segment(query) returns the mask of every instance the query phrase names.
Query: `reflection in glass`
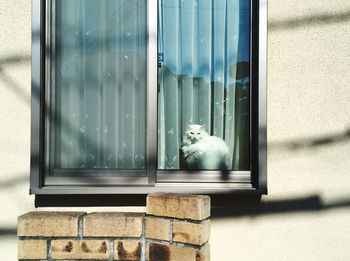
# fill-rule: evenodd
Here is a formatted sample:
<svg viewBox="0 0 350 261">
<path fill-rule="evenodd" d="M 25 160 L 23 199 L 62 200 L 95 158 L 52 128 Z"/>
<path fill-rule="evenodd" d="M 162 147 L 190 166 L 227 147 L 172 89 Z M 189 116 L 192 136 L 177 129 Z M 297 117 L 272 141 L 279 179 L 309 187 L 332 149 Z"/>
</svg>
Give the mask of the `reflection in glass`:
<svg viewBox="0 0 350 261">
<path fill-rule="evenodd" d="M 250 0 L 159 0 L 158 57 L 158 169 L 208 169 L 249 170 L 250 166 L 249 156 L 250 118 L 249 107 L 250 87 Z M 201 140 L 205 141 L 201 146 L 196 143 Z M 190 138 L 191 132 L 199 136 Z M 207 134 L 214 137 L 209 141 Z M 206 164 L 210 158 L 211 164 Z"/>
<path fill-rule="evenodd" d="M 50 119 L 50 165 L 54 168 L 98 168 L 145 169 L 146 149 L 145 131 L 146 127 L 146 72 L 147 44 L 147 17 L 146 0 L 56 0 L 53 13 L 55 28 L 51 34 L 52 43 L 51 81 L 50 95 L 48 99 L 52 109 Z"/>
</svg>

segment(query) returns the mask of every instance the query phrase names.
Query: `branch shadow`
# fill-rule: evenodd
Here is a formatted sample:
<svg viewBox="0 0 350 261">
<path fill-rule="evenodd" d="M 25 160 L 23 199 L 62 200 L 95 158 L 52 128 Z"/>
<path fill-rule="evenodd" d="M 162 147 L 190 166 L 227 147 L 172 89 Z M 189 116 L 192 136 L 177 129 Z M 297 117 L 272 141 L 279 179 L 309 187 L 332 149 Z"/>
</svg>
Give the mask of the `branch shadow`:
<svg viewBox="0 0 350 261">
<path fill-rule="evenodd" d="M 8 75 L 4 70 L 5 66 L 10 65 L 17 64 L 23 62 L 30 62 L 30 56 L 18 55 L 11 55 L 13 56 L 3 57 L 5 58 L 0 58 L 0 79 L 4 82 L 7 89 L 11 91 L 19 98 L 28 106 L 30 106 L 30 94 L 27 94 L 23 89 L 18 82 Z"/>
<path fill-rule="evenodd" d="M 29 183 L 29 173 L 25 173 L 24 175 L 22 174 L 13 174 L 14 176 L 13 178 L 0 182 L 0 189 L 10 188 L 16 186 L 26 183 L 30 184 Z"/>
<path fill-rule="evenodd" d="M 16 236 L 17 234 L 17 229 L 15 228 L 0 228 L 0 237 L 12 236 Z"/>
<path fill-rule="evenodd" d="M 330 210 L 338 208 L 350 208 L 350 200 L 336 201 L 331 203 L 323 204 L 320 197 L 318 195 L 314 195 L 307 197 L 265 202 L 261 202 L 259 197 L 255 196 L 249 196 L 251 197 L 243 196 L 221 195 L 212 195 L 212 218 L 237 217 L 249 216 L 253 217 L 265 215 L 282 214 L 286 214 L 302 212 L 318 212 Z"/>
<path fill-rule="evenodd" d="M 350 140 L 350 128 L 348 129 L 347 129 L 343 132 L 331 135 L 322 136 L 314 138 L 310 138 L 298 139 L 297 141 L 293 140 L 286 141 L 280 142 L 273 142 L 269 143 L 268 148 L 273 150 L 274 149 L 298 150 L 303 149 L 320 147 L 325 146 L 332 145 Z"/>
<path fill-rule="evenodd" d="M 286 30 L 293 29 L 301 27 L 310 26 L 315 26 L 327 24 L 342 23 L 346 22 L 350 20 L 350 10 L 347 10 L 347 11 L 335 13 L 327 13 L 319 14 L 297 18 L 293 18 L 280 21 L 272 21 L 268 23 L 268 29 L 272 31 L 279 30 Z"/>
<path fill-rule="evenodd" d="M 5 64 L 9 65 L 10 64 L 16 64 L 22 62 L 30 62 L 31 58 L 31 56 L 25 55 L 11 55 L 13 56 L 8 56 L 1 58 L 0 59 L 0 66 L 4 65 Z"/>
<path fill-rule="evenodd" d="M 9 76 L 3 71 L 2 70 L 0 66 L 0 80 L 4 80 L 2 81 L 6 84 L 4 85 L 10 88 L 7 89 L 10 90 L 28 106 L 30 106 L 30 95 L 23 91 L 23 90 L 19 84 L 13 79 Z"/>
</svg>

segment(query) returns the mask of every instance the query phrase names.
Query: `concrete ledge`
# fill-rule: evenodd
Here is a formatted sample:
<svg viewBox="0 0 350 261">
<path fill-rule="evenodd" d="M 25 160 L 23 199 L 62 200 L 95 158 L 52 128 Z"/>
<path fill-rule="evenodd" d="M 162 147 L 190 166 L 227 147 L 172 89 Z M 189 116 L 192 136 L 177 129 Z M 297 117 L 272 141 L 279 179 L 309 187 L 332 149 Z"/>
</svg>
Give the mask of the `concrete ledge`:
<svg viewBox="0 0 350 261">
<path fill-rule="evenodd" d="M 17 236 L 31 236 L 36 237 L 40 236 L 45 237 L 73 237 L 78 235 L 78 219 L 86 212 L 51 212 L 40 211 L 36 212 L 30 212 L 26 214 L 22 215 L 18 217 L 18 225 Z"/>
<path fill-rule="evenodd" d="M 155 193 L 147 196 L 147 207 L 146 214 L 151 215 L 159 216 L 172 217 L 181 219 L 200 220 L 204 220 L 210 216 L 210 197 L 208 196 L 187 194 L 167 193 Z"/>
<path fill-rule="evenodd" d="M 102 212 L 100 213 L 91 213 L 84 216 L 83 221 L 83 236 L 90 237 L 141 237 L 142 231 L 142 221 L 145 213 L 135 213 L 113 212 Z"/>
</svg>

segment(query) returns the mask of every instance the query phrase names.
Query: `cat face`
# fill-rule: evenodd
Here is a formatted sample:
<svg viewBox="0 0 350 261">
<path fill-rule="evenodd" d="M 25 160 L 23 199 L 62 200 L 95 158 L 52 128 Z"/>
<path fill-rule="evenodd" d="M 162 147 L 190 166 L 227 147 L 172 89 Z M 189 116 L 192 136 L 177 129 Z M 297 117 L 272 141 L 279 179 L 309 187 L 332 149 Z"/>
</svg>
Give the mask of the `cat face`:
<svg viewBox="0 0 350 261">
<path fill-rule="evenodd" d="M 205 125 L 190 125 L 186 123 L 186 134 L 189 139 L 194 143 L 200 140 L 207 134 L 205 130 Z"/>
</svg>

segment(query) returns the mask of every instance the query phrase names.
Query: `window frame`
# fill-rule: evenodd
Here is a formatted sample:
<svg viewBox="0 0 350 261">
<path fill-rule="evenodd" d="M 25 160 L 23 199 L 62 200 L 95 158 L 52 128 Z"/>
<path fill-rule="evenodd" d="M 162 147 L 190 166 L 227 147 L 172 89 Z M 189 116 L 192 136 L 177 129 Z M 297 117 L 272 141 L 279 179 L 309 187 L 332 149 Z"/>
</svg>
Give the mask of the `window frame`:
<svg viewBox="0 0 350 261">
<path fill-rule="evenodd" d="M 251 57 L 250 64 L 251 82 L 250 109 L 251 113 L 250 128 L 250 149 L 251 171 L 229 171 L 235 173 L 235 177 L 224 182 L 217 182 L 217 176 L 222 172 L 218 171 L 198 171 L 200 175 L 190 175 L 184 171 L 172 171 L 173 175 L 167 175 L 170 171 L 164 170 L 157 170 L 157 161 L 151 156 L 157 155 L 157 97 L 157 50 L 158 0 L 147 0 L 147 87 L 147 158 L 146 177 L 83 177 L 79 178 L 61 177 L 45 177 L 46 165 L 45 143 L 47 130 L 45 126 L 46 118 L 46 113 L 50 108 L 46 101 L 45 85 L 47 81 L 47 65 L 51 58 L 49 45 L 48 32 L 50 25 L 48 17 L 51 0 L 33 0 L 32 7 L 32 50 L 31 141 L 30 194 L 44 195 L 83 194 L 145 194 L 159 191 L 201 193 L 213 194 L 218 193 L 248 193 L 267 194 L 266 119 L 266 53 L 267 31 L 267 0 L 251 0 Z M 77 173 L 83 170 L 71 170 L 71 172 Z M 209 177 L 204 181 L 200 178 L 204 176 Z M 93 173 L 99 170 L 87 170 Z M 251 180 L 247 180 L 248 173 Z M 138 171 L 128 170 L 132 173 Z"/>
</svg>

